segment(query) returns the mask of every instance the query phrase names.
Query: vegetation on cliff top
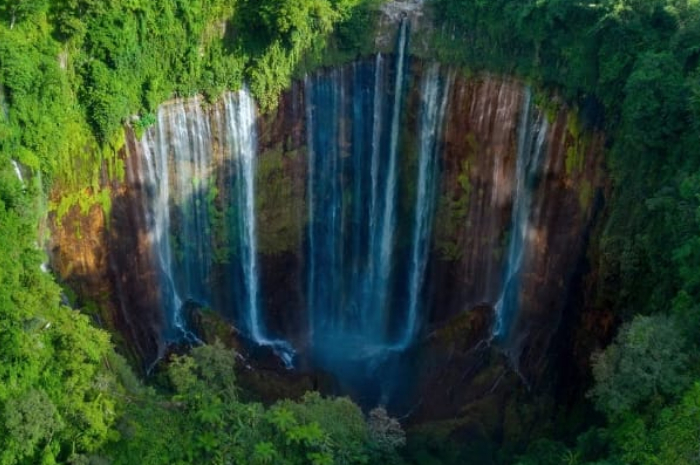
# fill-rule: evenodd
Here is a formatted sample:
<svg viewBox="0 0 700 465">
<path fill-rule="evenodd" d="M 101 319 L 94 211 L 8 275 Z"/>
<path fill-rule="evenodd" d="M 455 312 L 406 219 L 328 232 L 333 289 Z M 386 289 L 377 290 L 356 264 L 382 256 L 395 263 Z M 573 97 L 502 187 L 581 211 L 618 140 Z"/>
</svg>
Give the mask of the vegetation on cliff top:
<svg viewBox="0 0 700 465">
<path fill-rule="evenodd" d="M 211 99 L 217 99 L 225 89 L 238 89 L 246 82 L 264 110 L 275 106 L 278 93 L 290 84 L 293 73 L 303 56 L 320 53 L 330 32 L 337 26 L 341 37 L 367 25 L 363 18 L 376 2 L 372 0 L 306 0 L 302 1 L 254 0 L 169 0 L 154 2 L 135 0 L 94 1 L 6 0 L 0 2 L 0 101 L 3 110 L 0 116 L 0 161 L 15 159 L 36 173 L 41 172 L 61 196 L 52 208 L 64 213 L 73 205 L 88 206 L 101 201 L 100 192 L 106 177 L 117 178 L 124 174 L 116 153 L 123 143 L 123 124 L 128 121 L 141 130 L 155 121 L 153 114 L 160 103 L 175 96 L 185 97 L 201 92 Z"/>
</svg>

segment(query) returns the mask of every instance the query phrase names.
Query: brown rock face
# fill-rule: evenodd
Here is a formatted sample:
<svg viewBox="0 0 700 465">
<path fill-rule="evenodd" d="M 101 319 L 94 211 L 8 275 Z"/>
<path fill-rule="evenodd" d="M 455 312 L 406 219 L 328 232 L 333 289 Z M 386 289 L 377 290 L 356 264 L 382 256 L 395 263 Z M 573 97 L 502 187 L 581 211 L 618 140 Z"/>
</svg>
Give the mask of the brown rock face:
<svg viewBox="0 0 700 465">
<path fill-rule="evenodd" d="M 469 309 L 481 303 L 495 304 L 501 291 L 503 268 L 503 259 L 507 252 L 507 232 L 511 224 L 518 136 L 518 123 L 522 107 L 524 86 L 518 82 L 492 78 L 475 80 L 457 79 L 451 90 L 442 158 L 443 170 L 434 255 L 435 304 L 431 316 L 433 321 L 440 321 L 456 312 Z"/>
<path fill-rule="evenodd" d="M 264 295 L 262 304 L 267 313 L 267 323 L 272 333 L 285 335 L 297 348 L 306 344 L 307 320 L 304 288 L 299 282 L 304 273 L 305 259 L 303 248 L 305 227 L 308 217 L 306 206 L 306 188 L 307 174 L 304 86 L 296 81 L 290 90 L 281 96 L 276 112 L 261 116 L 258 121 L 258 145 L 260 165 L 258 176 L 260 188 L 256 203 L 259 213 L 258 225 L 264 239 L 260 245 L 261 288 Z"/>
<path fill-rule="evenodd" d="M 573 289 L 578 287 L 589 232 L 602 185 L 603 137 L 583 131 L 574 111 L 556 103 L 544 109 L 533 102 L 557 99 L 531 95 L 522 81 L 491 76 L 469 77 L 442 68 L 440 78 L 447 91 L 444 122 L 437 137 L 438 182 L 420 322 L 422 331 L 409 352 L 413 386 L 406 402 L 424 399 L 413 415 L 416 421 L 452 418 L 457 410 L 471 411 L 479 426 L 493 432 L 510 413 L 506 407 L 509 389 L 545 389 L 558 374 L 551 361 L 552 342 L 563 321 L 571 319 Z M 156 194 L 143 182 L 146 154 L 132 132 L 127 130 L 127 144 L 122 153 L 126 168 L 125 182 L 112 182 L 113 205 L 107 226 L 103 213 L 95 207 L 85 217 L 73 212 L 53 229 L 53 264 L 58 273 L 84 298 L 101 304 L 107 325 L 118 330 L 146 366 L 164 352 L 165 319 L 159 259 L 154 251 L 153 219 L 144 209 Z M 258 144 L 255 199 L 260 292 L 264 323 L 269 333 L 287 339 L 302 354 L 309 344 L 308 258 L 310 193 L 309 168 L 308 83 L 297 82 L 282 96 L 276 113 L 257 117 Z M 199 256 L 205 268 L 198 292 L 211 295 L 207 303 L 234 324 L 240 324 L 240 254 L 225 221 L 241 207 L 233 202 L 235 173 L 226 171 L 226 136 L 222 103 L 209 106 L 180 102 L 180 111 L 209 131 L 207 163 L 190 182 L 202 187 L 200 175 L 214 177 L 197 201 L 210 203 L 201 231 L 211 231 L 211 239 Z M 427 72 L 420 61 L 407 66 L 398 145 L 397 221 L 391 293 L 396 294 L 383 322 L 398 327 L 407 316 L 405 291 L 412 248 L 418 160 L 417 147 L 424 97 L 420 83 Z M 369 75 L 370 61 L 323 72 L 344 113 L 334 121 L 316 121 L 317 126 L 337 124 L 337 159 L 338 197 L 343 199 L 342 224 L 354 225 L 351 210 L 356 174 L 348 166 L 354 158 L 372 149 L 366 141 L 360 150 L 354 137 L 367 137 L 373 126 L 356 115 L 373 104 L 369 98 L 352 107 L 354 93 L 371 92 L 371 85 L 392 89 L 396 71 L 387 66 L 381 74 Z M 492 340 L 510 277 L 516 298 L 508 310 L 506 338 Z M 526 156 L 538 163 L 526 179 L 517 174 Z M 187 220 L 186 213 L 173 214 L 173 237 Z M 391 116 L 391 99 L 376 108 Z M 172 102 L 160 110 L 165 116 L 175 108 Z M 344 251 L 363 246 L 347 240 Z M 179 260 L 185 251 L 173 251 L 173 260 Z M 384 134 L 379 142 L 389 146 L 389 136 Z"/>
<path fill-rule="evenodd" d="M 51 249 L 52 265 L 59 277 L 77 293 L 80 305 L 95 303 L 100 311 L 99 315 L 102 324 L 124 338 L 122 349 L 129 351 L 134 360 L 149 363 L 164 351 L 161 335 L 163 324 L 163 317 L 159 298 L 157 268 L 148 236 L 149 228 L 140 207 L 141 198 L 146 194 L 135 173 L 141 168 L 138 158 L 128 156 L 137 150 L 132 132 L 127 131 L 127 144 L 119 155 L 128 162 L 124 182 L 113 182 L 109 184 L 112 194 L 112 207 L 107 216 L 100 206 L 93 206 L 85 216 L 75 206 L 59 223 L 53 217 Z"/>
<path fill-rule="evenodd" d="M 546 396 L 567 375 L 553 362 L 554 342 L 563 322 L 575 325 L 582 302 L 576 302 L 591 224 L 600 200 L 604 171 L 602 166 L 603 137 L 583 132 L 574 112 L 562 106 L 555 110 L 538 109 L 547 119 L 540 171 L 531 183 L 531 205 L 523 241 L 516 311 L 507 341 L 493 339 L 493 315 L 504 290 L 510 241 L 513 234 L 518 161 L 525 88 L 520 82 L 486 76 L 478 79 L 457 79 L 452 89 L 442 159 L 444 167 L 435 245 L 432 258 L 432 320 L 435 330 L 426 341 L 418 358 L 417 405 L 412 420 L 417 423 L 461 418 L 452 425 L 454 434 L 474 437 L 507 437 L 522 439 L 538 428 L 538 417 L 551 414 L 552 404 L 542 400 L 527 415 L 519 409 L 534 396 Z M 455 328 L 462 328 L 463 339 L 453 337 Z"/>
<path fill-rule="evenodd" d="M 457 79 L 452 88 L 442 158 L 444 169 L 433 262 L 433 321 L 438 322 L 450 315 L 483 303 L 496 306 L 503 289 L 507 256 L 514 226 L 513 211 L 517 186 L 516 172 L 525 87 L 520 82 L 488 77 L 469 80 Z M 531 189 L 531 206 L 524 238 L 517 315 L 513 323 L 512 337 L 506 345 L 517 364 L 532 368 L 534 375 L 543 371 L 534 367 L 546 356 L 549 340 L 569 306 L 568 292 L 573 284 L 571 280 L 585 254 L 586 242 L 596 197 L 601 195 L 603 140 L 599 135 L 583 133 L 574 113 L 565 107 L 545 114 L 547 121 L 540 162 L 542 167 L 526 188 Z"/>
</svg>

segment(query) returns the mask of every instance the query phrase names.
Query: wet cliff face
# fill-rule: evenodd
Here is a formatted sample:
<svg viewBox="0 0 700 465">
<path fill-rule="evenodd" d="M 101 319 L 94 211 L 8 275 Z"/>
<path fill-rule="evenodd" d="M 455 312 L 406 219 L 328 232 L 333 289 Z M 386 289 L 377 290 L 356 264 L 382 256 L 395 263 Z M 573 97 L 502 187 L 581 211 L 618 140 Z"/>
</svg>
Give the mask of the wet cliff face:
<svg viewBox="0 0 700 465">
<path fill-rule="evenodd" d="M 520 82 L 484 76 L 480 79 L 457 79 L 452 89 L 442 157 L 444 172 L 432 263 L 433 279 L 433 321 L 440 321 L 458 312 L 481 304 L 516 307 L 507 326 L 511 328 L 504 344 L 517 362 L 524 350 L 540 345 L 532 354 L 526 352 L 525 357 L 532 361 L 545 355 L 547 342 L 571 304 L 568 300 L 574 276 L 584 255 L 590 223 L 603 180 L 602 157 L 602 137 L 583 131 L 574 113 L 549 102 L 549 109 L 534 104 L 535 99 Z M 504 295 L 515 264 L 519 268 L 515 303 Z M 519 169 L 517 164 L 527 159 L 528 153 L 533 166 Z M 528 101 L 532 106 L 529 112 L 524 108 Z M 521 235 L 515 248 L 515 235 Z"/>
<path fill-rule="evenodd" d="M 505 394 L 515 386 L 544 386 L 553 372 L 552 342 L 571 312 L 601 180 L 602 138 L 584 130 L 573 112 L 517 81 L 491 76 L 467 77 L 446 67 L 424 64 L 400 55 L 382 55 L 331 70 L 322 70 L 291 86 L 274 114 L 255 117 L 243 92 L 209 105 L 196 100 L 167 102 L 158 112 L 158 124 L 138 140 L 130 130 L 122 154 L 127 171 L 123 182 L 112 181 L 113 203 L 108 222 L 97 208 L 84 218 L 74 211 L 54 228 L 53 265 L 84 299 L 95 300 L 105 308 L 106 324 L 117 328 L 147 367 L 164 352 L 168 342 L 195 340 L 199 323 L 192 325 L 185 308 L 210 307 L 236 326 L 244 338 L 267 347 L 302 369 L 323 368 L 340 378 L 340 388 L 370 402 L 398 400 L 397 405 L 411 405 L 422 398 L 415 419 L 449 418 L 466 405 L 507 405 Z M 369 382 L 375 386 L 366 394 L 358 386 Z"/>
<path fill-rule="evenodd" d="M 583 304 L 582 281 L 586 268 L 586 252 L 591 225 L 601 206 L 604 171 L 602 166 L 603 137 L 583 130 L 574 113 L 549 101 L 547 109 L 533 103 L 544 99 L 527 94 L 528 90 L 517 81 L 486 76 L 479 79 L 456 79 L 452 88 L 441 161 L 443 165 L 441 196 L 430 270 L 432 331 L 416 351 L 411 371 L 418 374 L 413 422 L 460 418 L 450 426 L 455 434 L 469 437 L 522 439 L 542 426 L 538 419 L 552 414 L 555 391 L 572 380 L 571 360 L 564 356 L 576 342 L 564 337 L 578 321 Z M 498 338 L 499 307 L 508 324 L 507 337 Z M 540 396 L 536 404 L 526 400 Z M 523 108 L 530 101 L 529 113 Z"/>
<path fill-rule="evenodd" d="M 127 156 L 136 150 L 136 139 L 129 129 L 126 134 L 127 145 L 120 151 L 120 158 L 129 161 L 122 180 L 106 182 L 112 193 L 111 211 L 105 212 L 100 206 L 93 206 L 86 215 L 76 206 L 60 220 L 53 215 L 50 219 L 52 231 L 49 247 L 51 266 L 60 280 L 76 293 L 78 307 L 87 307 L 99 311 L 95 315 L 97 324 L 115 331 L 115 341 L 146 369 L 158 355 L 164 353 L 165 348 L 162 336 L 165 326 L 164 314 L 159 296 L 158 269 L 149 237 L 149 227 L 140 207 L 142 198 L 148 194 L 135 173 L 142 168 L 140 160 Z"/>
</svg>

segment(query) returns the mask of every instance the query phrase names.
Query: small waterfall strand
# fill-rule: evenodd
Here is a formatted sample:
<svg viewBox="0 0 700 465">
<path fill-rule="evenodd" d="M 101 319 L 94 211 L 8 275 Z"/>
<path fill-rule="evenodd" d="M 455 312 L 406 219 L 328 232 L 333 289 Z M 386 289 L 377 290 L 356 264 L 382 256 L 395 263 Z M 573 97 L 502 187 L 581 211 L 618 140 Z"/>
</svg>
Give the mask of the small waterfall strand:
<svg viewBox="0 0 700 465">
<path fill-rule="evenodd" d="M 545 142 L 548 128 L 544 115 L 533 107 L 530 88 L 525 92 L 518 132 L 518 145 L 510 240 L 505 265 L 504 282 L 501 294 L 495 307 L 496 321 L 493 334 L 496 339 L 502 340 L 507 339 L 519 306 L 520 276 L 525 255 L 527 251 L 533 193 L 536 188 L 536 181 L 540 172 L 546 146 Z"/>
<path fill-rule="evenodd" d="M 424 77 L 421 87 L 421 116 L 419 132 L 419 165 L 415 206 L 415 210 L 408 290 L 409 294 L 408 307 L 404 332 L 397 346 L 400 349 L 405 349 L 411 344 L 420 328 L 420 315 L 421 293 L 424 284 L 431 243 L 437 193 L 438 175 L 437 162 L 438 158 L 439 140 L 443 126 L 451 79 L 447 78 L 441 88 L 439 65 L 433 63 Z"/>
</svg>

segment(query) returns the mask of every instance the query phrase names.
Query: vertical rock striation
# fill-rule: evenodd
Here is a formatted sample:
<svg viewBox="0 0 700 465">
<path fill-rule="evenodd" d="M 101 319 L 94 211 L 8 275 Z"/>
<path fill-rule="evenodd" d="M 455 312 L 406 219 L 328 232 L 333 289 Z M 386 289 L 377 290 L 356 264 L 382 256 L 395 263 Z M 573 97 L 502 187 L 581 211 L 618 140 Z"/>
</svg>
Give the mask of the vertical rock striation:
<svg viewBox="0 0 700 465">
<path fill-rule="evenodd" d="M 75 212 L 54 231 L 54 267 L 85 296 L 111 306 L 110 319 L 148 364 L 164 353 L 166 343 L 198 339 L 188 321 L 188 308 L 208 308 L 221 314 L 255 345 L 269 346 L 289 365 L 328 368 L 352 389 L 370 379 L 378 386 L 374 399 L 387 399 L 389 377 L 397 376 L 396 365 L 423 373 L 427 387 L 447 361 L 431 354 L 431 368 L 403 363 L 407 352 L 412 357 L 446 331 L 445 325 L 473 312 L 475 321 L 463 334 L 462 349 L 494 341 L 527 381 L 535 380 L 544 373 L 549 345 L 566 310 L 570 287 L 584 252 L 596 193 L 600 186 L 602 138 L 583 132 L 572 110 L 540 107 L 530 88 L 516 80 L 486 76 L 468 78 L 447 67 L 411 61 L 406 52 L 408 34 L 406 22 L 398 33 L 396 55 L 378 55 L 340 67 L 321 70 L 292 85 L 274 114 L 256 116 L 254 103 L 244 90 L 209 105 L 196 98 L 165 103 L 158 112 L 157 124 L 138 139 L 127 129 L 125 182 L 112 182 L 113 206 L 109 223 L 96 210 L 81 220 Z M 90 240 L 77 239 L 75 226 Z M 485 395 L 465 389 L 465 397 Z M 469 383 L 475 373 L 454 383 Z M 446 396 L 441 405 L 453 408 Z"/>
</svg>

